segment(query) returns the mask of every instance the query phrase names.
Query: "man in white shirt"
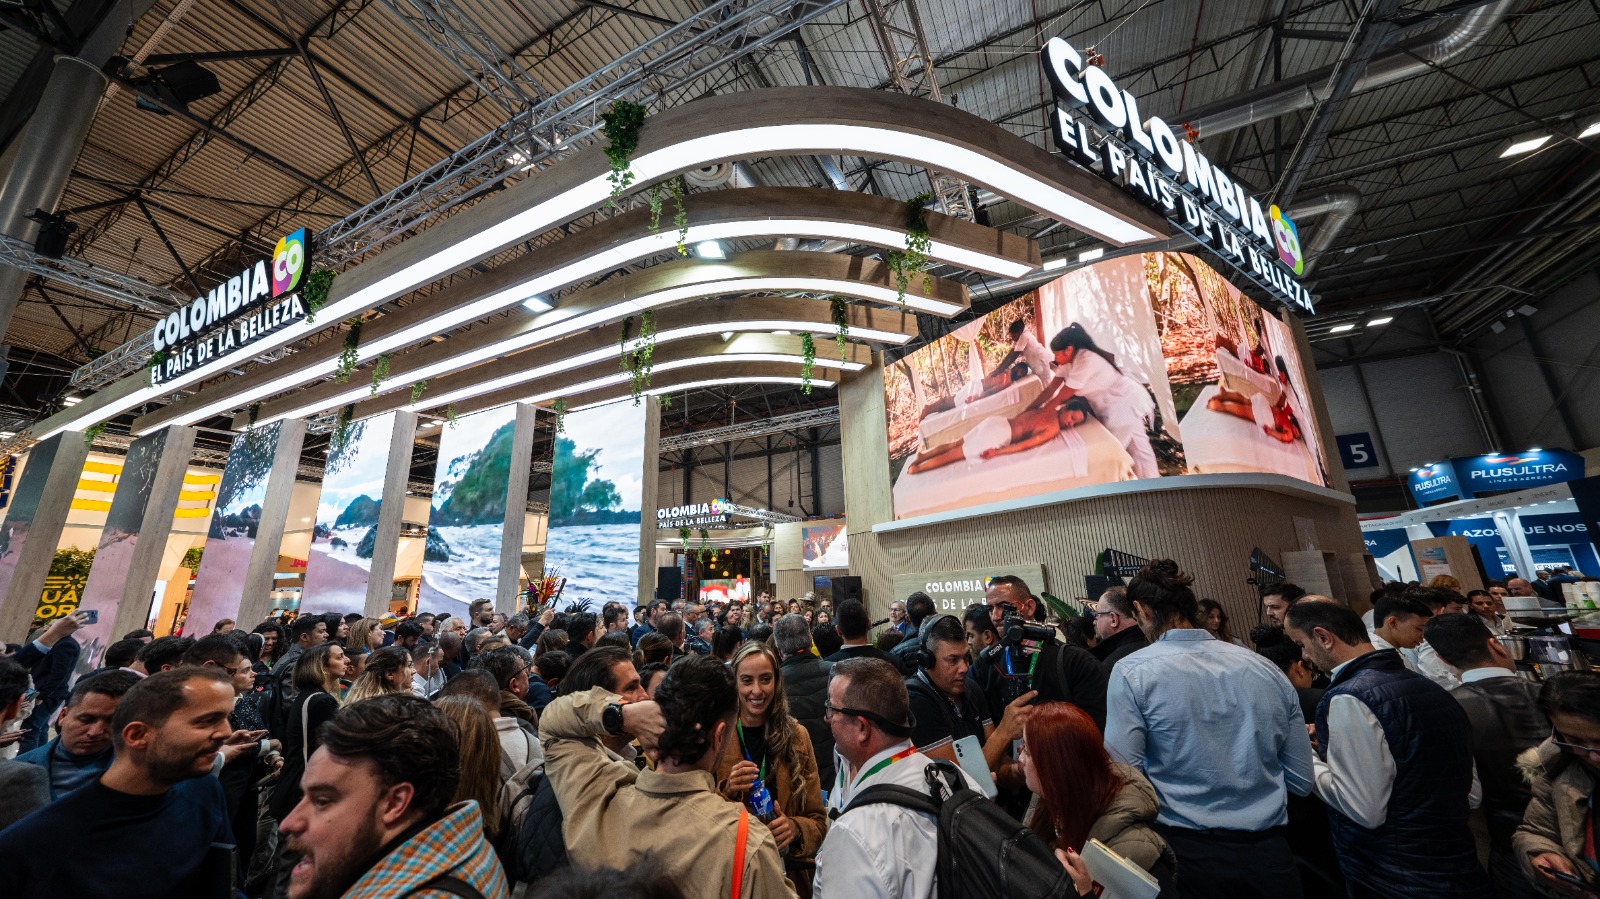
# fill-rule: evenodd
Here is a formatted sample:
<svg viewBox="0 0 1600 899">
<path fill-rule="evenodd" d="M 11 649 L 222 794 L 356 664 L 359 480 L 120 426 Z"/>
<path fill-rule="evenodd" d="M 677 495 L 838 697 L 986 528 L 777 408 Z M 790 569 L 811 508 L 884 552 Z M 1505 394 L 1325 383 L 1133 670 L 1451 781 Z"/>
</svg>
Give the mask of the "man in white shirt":
<svg viewBox="0 0 1600 899">
<path fill-rule="evenodd" d="M 1353 897 L 1406 895 L 1412 899 L 1488 896 L 1487 879 L 1477 861 L 1476 847 L 1468 825 L 1469 810 L 1479 802 L 1479 788 L 1473 765 L 1470 722 L 1459 704 L 1447 700 L 1442 688 L 1404 667 L 1396 651 L 1375 649 L 1356 612 L 1332 602 L 1302 602 L 1288 611 L 1286 632 L 1302 649 L 1306 659 L 1330 674 L 1331 684 L 1317 711 L 1314 789 L 1328 807 L 1335 850 Z"/>
<path fill-rule="evenodd" d="M 925 770 L 933 761 L 912 746 L 908 691 L 898 668 L 880 659 L 865 657 L 839 661 L 832 666 L 824 715 L 835 740 L 837 773 L 828 795 L 829 811 L 844 811 L 832 824 L 818 853 L 814 889 L 816 899 L 933 899 L 936 884 L 937 822 L 930 816 L 889 804 L 876 803 L 850 809 L 850 799 L 871 785 L 892 784 L 926 792 Z"/>
<path fill-rule="evenodd" d="M 430 699 L 443 687 L 446 679 L 443 674 L 440 662 L 441 656 L 438 644 L 420 641 L 412 651 L 414 671 L 412 682 L 412 694 L 421 698 Z"/>
<path fill-rule="evenodd" d="M 1367 641 L 1377 650 L 1398 650 L 1402 661 L 1408 669 L 1414 670 L 1414 653 L 1407 653 L 1423 642 L 1425 625 L 1433 613 L 1427 604 L 1406 594 L 1387 594 L 1379 599 L 1374 606 L 1373 613 L 1374 626 L 1369 632 Z"/>
</svg>

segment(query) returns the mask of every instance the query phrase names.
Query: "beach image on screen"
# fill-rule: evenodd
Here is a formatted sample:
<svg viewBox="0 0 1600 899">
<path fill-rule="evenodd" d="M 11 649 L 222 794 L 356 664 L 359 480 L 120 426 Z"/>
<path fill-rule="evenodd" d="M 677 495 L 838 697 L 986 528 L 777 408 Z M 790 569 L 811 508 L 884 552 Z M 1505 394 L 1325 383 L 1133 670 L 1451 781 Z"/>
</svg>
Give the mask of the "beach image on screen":
<svg viewBox="0 0 1600 899">
<path fill-rule="evenodd" d="M 552 466 L 549 521 L 544 570 L 567 580 L 559 604 L 587 599 L 596 613 L 604 602 L 615 600 L 631 609 L 637 604 L 646 409 L 625 401 L 566 414 L 563 434 L 556 436 Z"/>
<path fill-rule="evenodd" d="M 241 593 L 253 551 L 281 429 L 281 422 L 254 428 L 234 437 L 221 480 L 186 620 L 186 632 L 206 634 L 219 618 L 228 617 L 240 607 Z"/>
<path fill-rule="evenodd" d="M 515 426 L 516 406 L 508 405 L 458 418 L 441 429 L 438 459 L 428 524 L 419 607 L 431 611 L 465 615 L 467 604 L 478 598 L 495 598 L 507 507 L 507 499 Z"/>
<path fill-rule="evenodd" d="M 300 609 L 302 613 L 363 611 L 376 540 L 378 517 L 391 443 L 395 434 L 396 416 L 392 413 L 349 424 L 345 439 L 330 450 L 319 497 Z"/>
</svg>

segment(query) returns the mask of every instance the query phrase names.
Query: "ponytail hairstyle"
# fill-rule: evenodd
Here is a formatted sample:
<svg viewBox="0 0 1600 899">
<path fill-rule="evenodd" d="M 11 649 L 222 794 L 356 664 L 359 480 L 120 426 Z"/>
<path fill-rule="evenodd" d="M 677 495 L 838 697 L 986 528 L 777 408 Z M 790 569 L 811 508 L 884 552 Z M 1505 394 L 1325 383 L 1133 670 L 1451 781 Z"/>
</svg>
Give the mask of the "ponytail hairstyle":
<svg viewBox="0 0 1600 899">
<path fill-rule="evenodd" d="M 1130 581 L 1127 589 L 1129 598 L 1145 606 L 1150 612 L 1159 627 L 1167 628 L 1174 619 L 1195 627 L 1204 626 L 1200 606 L 1191 588 L 1193 578 L 1181 571 L 1174 560 L 1160 559 L 1147 563 Z"/>
<path fill-rule="evenodd" d="M 681 659 L 670 667 L 658 688 L 655 698 L 666 724 L 657 744 L 661 755 L 683 765 L 691 765 L 701 760 L 712 747 L 712 734 L 717 724 L 729 722 L 736 712 L 737 696 L 733 675 L 726 664 L 711 656 L 692 655 Z"/>
<path fill-rule="evenodd" d="M 1081 324 L 1074 322 L 1054 336 L 1050 343 L 1051 353 L 1060 352 L 1069 348 L 1090 351 L 1100 356 L 1121 375 L 1121 371 L 1112 354 L 1099 347 Z"/>
</svg>

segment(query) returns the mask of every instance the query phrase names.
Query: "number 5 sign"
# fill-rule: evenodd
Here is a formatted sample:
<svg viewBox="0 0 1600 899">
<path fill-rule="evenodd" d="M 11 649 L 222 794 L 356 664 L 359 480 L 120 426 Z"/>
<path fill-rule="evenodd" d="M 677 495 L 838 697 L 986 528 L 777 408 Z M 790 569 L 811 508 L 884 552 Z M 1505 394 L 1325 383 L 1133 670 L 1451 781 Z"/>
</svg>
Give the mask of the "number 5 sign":
<svg viewBox="0 0 1600 899">
<path fill-rule="evenodd" d="M 1336 440 L 1343 466 L 1347 470 L 1381 466 L 1370 433 L 1361 432 L 1353 434 L 1337 435 Z"/>
</svg>

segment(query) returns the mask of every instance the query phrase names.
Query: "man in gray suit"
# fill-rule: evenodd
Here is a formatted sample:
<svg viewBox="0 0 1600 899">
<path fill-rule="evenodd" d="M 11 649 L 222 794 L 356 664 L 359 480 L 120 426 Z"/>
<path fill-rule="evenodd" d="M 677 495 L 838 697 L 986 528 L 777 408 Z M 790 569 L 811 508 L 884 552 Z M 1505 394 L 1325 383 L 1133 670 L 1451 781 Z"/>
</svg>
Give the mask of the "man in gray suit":
<svg viewBox="0 0 1600 899">
<path fill-rule="evenodd" d="M 10 760 L 0 760 L 0 796 L 7 797 L 0 805 L 0 830 L 50 802 L 48 773 L 44 769 L 32 764 Z M 23 708 L 33 693 L 28 670 L 11 659 L 0 659 L 0 729 L 21 716 Z"/>
</svg>

